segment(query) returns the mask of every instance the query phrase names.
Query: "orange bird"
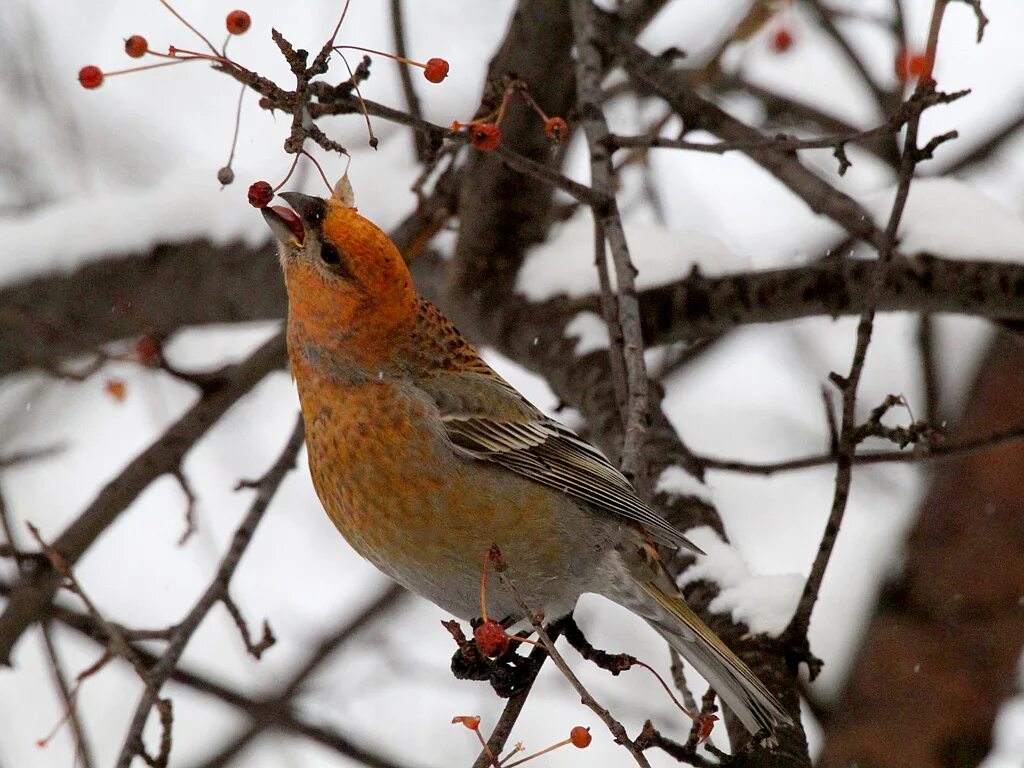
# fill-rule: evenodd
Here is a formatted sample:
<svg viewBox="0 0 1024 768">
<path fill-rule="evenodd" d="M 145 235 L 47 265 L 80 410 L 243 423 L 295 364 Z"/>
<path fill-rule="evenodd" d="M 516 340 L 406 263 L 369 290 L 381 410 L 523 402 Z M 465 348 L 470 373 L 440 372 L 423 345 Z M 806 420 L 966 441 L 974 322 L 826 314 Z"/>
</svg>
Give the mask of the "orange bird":
<svg viewBox="0 0 1024 768">
<path fill-rule="evenodd" d="M 788 713 L 749 669 L 690 608 L 653 553 L 652 543 L 701 551 L 638 497 L 624 476 L 596 449 L 562 424 L 544 415 L 486 364 L 471 345 L 431 303 L 417 295 L 402 256 L 384 232 L 343 202 L 284 192 L 291 209 L 275 206 L 262 211 L 277 238 L 289 301 L 286 339 L 304 420 L 312 481 L 328 515 L 354 549 L 399 583 L 465 621 L 479 615 L 482 557 L 497 543 L 526 604 L 553 619 L 569 614 L 581 593 L 598 593 L 648 621 L 713 687 L 751 733 L 768 736 L 777 725 L 791 723 Z M 494 589 L 488 596 L 490 614 L 522 620 L 514 598 Z"/>
</svg>

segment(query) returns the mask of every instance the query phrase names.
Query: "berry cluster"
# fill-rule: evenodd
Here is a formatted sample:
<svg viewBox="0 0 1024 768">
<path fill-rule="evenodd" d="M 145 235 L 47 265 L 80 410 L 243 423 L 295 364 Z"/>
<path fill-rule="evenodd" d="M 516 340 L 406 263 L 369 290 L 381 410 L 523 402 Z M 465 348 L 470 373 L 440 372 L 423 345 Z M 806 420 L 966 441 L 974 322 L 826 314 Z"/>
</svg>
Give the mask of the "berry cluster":
<svg viewBox="0 0 1024 768">
<path fill-rule="evenodd" d="M 187 50 L 170 46 L 166 54 L 153 51 L 144 36 L 135 33 L 124 41 L 124 52 L 131 58 L 140 59 L 147 55 L 170 60 L 157 64 L 105 72 L 95 65 L 88 65 L 80 69 L 78 76 L 80 84 L 87 89 L 96 89 L 109 77 L 171 65 L 190 60 L 208 60 L 227 65 L 235 64 L 225 54 L 226 42 L 219 52 L 206 38 L 183 19 L 181 20 L 202 39 L 212 51 L 212 55 Z M 251 27 L 251 16 L 243 10 L 233 10 L 225 17 L 225 25 L 229 36 L 244 34 Z M 168 7 L 179 19 L 183 18 L 168 5 Z"/>
<path fill-rule="evenodd" d="M 513 768 L 524 764 L 564 746 L 571 745 L 579 749 L 586 749 L 592 743 L 592 736 L 588 727 L 576 726 L 571 729 L 567 738 L 522 758 L 512 761 L 511 758 L 524 750 L 523 742 L 517 742 L 511 751 L 500 758 L 492 753 L 480 731 L 481 717 L 464 715 L 452 718 L 452 724 L 460 724 L 474 733 L 479 741 L 492 766 L 496 768 Z"/>
<path fill-rule="evenodd" d="M 206 61 L 231 69 L 238 75 L 256 76 L 228 57 L 226 51 L 228 42 L 232 37 L 246 33 L 251 28 L 252 18 L 248 12 L 236 8 L 225 16 L 225 26 L 228 36 L 220 49 L 216 48 L 208 37 L 191 24 L 166 0 L 159 0 L 170 12 L 203 42 L 210 52 L 206 53 L 169 46 L 166 53 L 154 51 L 144 36 L 135 33 L 124 41 L 124 51 L 130 58 L 139 59 L 149 56 L 165 60 L 158 63 L 105 72 L 93 64 L 81 68 L 78 74 L 79 83 L 86 89 L 97 89 L 109 77 L 194 61 Z M 356 46 L 334 46 L 334 39 L 344 18 L 348 3 L 346 2 L 336 29 L 327 45 L 340 54 L 343 49 L 352 49 L 385 56 L 405 64 L 422 68 L 426 80 L 434 84 L 443 82 L 450 71 L 447 60 L 436 57 L 420 62 L 383 52 Z M 303 149 L 295 153 L 295 159 L 284 180 L 275 187 L 265 181 L 254 182 L 247 191 L 250 205 L 261 208 L 269 204 L 275 194 L 292 175 L 300 153 L 313 161 L 328 187 L 332 188 L 319 164 Z M 223 185 L 231 184 L 235 180 L 231 164 L 238 135 L 236 116 L 236 131 L 228 163 L 217 171 L 217 179 Z M 359 73 L 370 62 L 367 57 L 352 79 L 360 105 L 362 101 L 358 86 Z M 371 146 L 375 145 L 371 129 Z M 362 111 L 366 117 L 365 105 Z"/>
<path fill-rule="evenodd" d="M 492 151 L 498 147 L 501 141 L 500 125 L 505 117 L 509 103 L 516 96 L 521 97 L 542 120 L 545 134 L 556 144 L 561 142 L 568 137 L 569 127 L 565 119 L 558 116 L 548 116 L 531 95 L 523 81 L 512 78 L 507 81 L 499 107 L 488 115 L 476 118 L 467 123 L 452 121 L 451 129 L 458 132 L 465 131 L 471 145 L 481 151 Z"/>
</svg>

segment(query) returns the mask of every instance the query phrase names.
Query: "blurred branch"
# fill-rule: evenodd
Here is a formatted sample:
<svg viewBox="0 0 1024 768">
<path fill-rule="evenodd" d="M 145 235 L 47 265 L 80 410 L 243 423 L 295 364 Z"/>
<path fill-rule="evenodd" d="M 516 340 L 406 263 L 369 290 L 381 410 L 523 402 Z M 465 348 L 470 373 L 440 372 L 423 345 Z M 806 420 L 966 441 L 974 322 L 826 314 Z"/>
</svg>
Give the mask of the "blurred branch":
<svg viewBox="0 0 1024 768">
<path fill-rule="evenodd" d="M 251 248 L 238 244 L 219 247 L 202 240 L 173 246 L 159 246 L 152 254 L 95 262 L 66 275 L 53 275 L 0 289 L 0 376 L 88 352 L 99 346 L 135 336 L 144 328 L 163 338 L 187 326 L 283 318 L 286 308 L 278 265 L 269 248 Z M 873 282 L 877 263 L 856 259 L 834 259 L 800 266 L 711 277 L 696 272 L 677 282 L 639 292 L 640 316 L 646 344 L 696 340 L 747 324 L 784 321 L 813 316 L 838 316 L 859 313 L 865 305 L 866 287 Z M 1024 267 L 1020 263 L 951 259 L 923 255 L 895 259 L 887 273 L 877 310 L 960 314 L 997 319 L 1024 319 Z M 530 306 L 547 316 L 572 316 L 581 311 L 600 311 L 595 297 L 572 299 L 559 298 Z M 448 307 L 439 279 L 443 268 L 436 260 L 413 265 L 420 291 Z M 43 345 L 27 330 L 36 325 L 34 316 L 72 318 Z M 132 314 L 110 312 L 104 286 L 114 285 L 132 301 Z M 203 276 L 202 290 L 174 292 L 174 303 L 163 286 L 176 283 L 179 277 L 187 287 L 194 276 Z M 4 318 L 5 310 L 14 307 L 19 316 Z M 151 280 L 154 268 L 162 276 L 160 281 Z"/>
<path fill-rule="evenodd" d="M 231 743 L 239 746 L 229 752 L 230 745 L 217 752 L 222 758 L 213 758 L 203 765 L 220 768 L 257 736 L 273 729 L 303 737 L 371 768 L 409 768 L 359 746 L 347 735 L 335 729 L 306 722 L 293 711 L 291 700 L 300 690 L 301 684 L 319 668 L 328 657 L 370 624 L 380 619 L 396 607 L 407 593 L 400 586 L 392 585 L 351 620 L 346 620 L 336 631 L 325 637 L 303 665 L 295 673 L 279 694 L 262 699 L 252 698 L 203 675 L 179 666 L 173 670 L 169 679 L 178 684 L 213 697 L 239 710 L 251 719 L 253 727 Z M 109 638 L 102 625 L 91 616 L 54 603 L 49 607 L 48 616 L 100 645 L 106 646 Z M 140 646 L 134 645 L 134 649 L 147 668 L 152 668 L 159 658 Z M 14 587 L 0 580 L 0 596 L 8 596 Z M 139 636 L 146 633 L 121 628 L 126 637 Z"/>
<path fill-rule="evenodd" d="M 177 468 L 185 454 L 199 441 L 227 410 L 246 394 L 270 372 L 283 367 L 285 356 L 284 333 L 278 333 L 260 347 L 245 361 L 226 369 L 221 383 L 209 391 L 149 447 L 132 460 L 122 472 L 102 489 L 91 504 L 52 542 L 52 546 L 70 565 L 74 564 L 151 482 Z M 60 581 L 60 574 L 51 568 L 23 574 L 0 615 L 0 664 L 10 665 L 10 652 L 26 628 L 43 616 Z"/>
<path fill-rule="evenodd" d="M 76 766 L 80 763 L 83 768 L 91 768 L 95 765 L 92 755 L 92 751 L 82 725 L 76 705 L 74 693 L 68 684 L 62 661 L 53 638 L 52 622 L 48 619 L 41 622 L 41 632 L 49 666 L 75 740 Z"/>
<path fill-rule="evenodd" d="M 395 55 L 402 58 L 408 58 L 404 25 L 403 0 L 390 0 L 390 8 Z M 412 78 L 410 67 L 399 65 L 398 72 L 408 112 L 414 117 L 422 119 L 422 108 Z M 423 162 L 429 159 L 430 153 L 430 145 L 424 133 L 414 131 L 413 136 L 414 149 L 418 160 Z"/>
</svg>

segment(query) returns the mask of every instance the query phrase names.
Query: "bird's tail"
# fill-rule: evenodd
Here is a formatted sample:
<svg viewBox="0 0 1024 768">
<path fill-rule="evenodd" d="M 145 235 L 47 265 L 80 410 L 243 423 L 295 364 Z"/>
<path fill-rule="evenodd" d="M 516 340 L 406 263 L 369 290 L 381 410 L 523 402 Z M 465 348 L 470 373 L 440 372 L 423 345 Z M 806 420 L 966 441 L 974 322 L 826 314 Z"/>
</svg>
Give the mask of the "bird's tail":
<svg viewBox="0 0 1024 768">
<path fill-rule="evenodd" d="M 655 616 L 647 615 L 647 619 L 674 649 L 696 669 L 750 732 L 770 738 L 777 725 L 793 723 L 791 719 L 780 703 L 754 674 L 699 617 L 677 592 L 670 593 L 653 581 L 642 581 L 637 578 L 636 583 L 664 611 L 657 611 Z"/>
</svg>

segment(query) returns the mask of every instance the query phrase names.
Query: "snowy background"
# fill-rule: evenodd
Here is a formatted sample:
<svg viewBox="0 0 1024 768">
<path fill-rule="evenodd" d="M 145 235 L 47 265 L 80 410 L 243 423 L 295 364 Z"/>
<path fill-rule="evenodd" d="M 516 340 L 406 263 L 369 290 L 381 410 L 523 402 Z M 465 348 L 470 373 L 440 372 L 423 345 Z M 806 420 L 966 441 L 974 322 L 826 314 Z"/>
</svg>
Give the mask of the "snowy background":
<svg viewBox="0 0 1024 768">
<path fill-rule="evenodd" d="M 198 63 L 108 80 L 97 92 L 80 89 L 75 75 L 83 64 L 123 67 L 122 38 L 141 32 L 155 49 L 193 43 L 185 29 L 156 2 L 67 3 L 62 0 L 4 0 L 0 7 L 0 139 L 9 160 L 0 169 L 0 283 L 194 237 L 262 243 L 270 235 L 243 195 L 250 180 L 283 177 L 289 161 L 279 148 L 290 124 L 259 110 L 250 94 L 244 104 L 235 185 L 221 190 L 214 176 L 227 157 L 238 88 Z M 232 491 L 238 479 L 261 476 L 283 447 L 297 411 L 295 388 L 283 371 L 268 378 L 224 418 L 188 456 L 183 468 L 198 495 L 198 532 L 183 548 L 177 545 L 185 499 L 173 477 L 153 483 L 75 569 L 84 587 L 108 617 L 134 627 L 163 626 L 179 620 L 204 588 L 252 494 Z M 59 445 L 55 455 L 1 471 L 0 488 L 23 544 L 28 520 L 50 540 L 134 457 L 195 401 L 195 391 L 159 372 L 114 362 L 81 384 L 29 373 L 0 381 L 0 454 Z M 283 486 L 234 578 L 232 595 L 254 627 L 268 617 L 279 641 L 259 663 L 248 658 L 226 611 L 216 608 L 189 645 L 181 664 L 255 695 L 274 690 L 304 661 L 314 641 L 385 590 L 386 580 L 348 549 L 321 511 L 302 462 Z M 410 596 L 391 618 L 355 640 L 307 684 L 297 703 L 309 720 L 335 725 L 360 742 L 412 766 L 468 765 L 478 752 L 471 733 L 448 724 L 454 715 L 477 714 L 491 727 L 502 705 L 484 684 L 453 681 L 447 666 L 453 648 L 437 608 Z M 821 451 L 828 444 L 818 390 L 830 371 L 848 367 L 855 320 L 816 319 L 738 331 L 670 380 L 664 410 L 698 453 L 764 462 Z M 708 274 L 798 264 L 814 257 L 840 233 L 743 157 L 660 151 L 652 166 L 663 219 L 644 204 L 638 178 L 627 176 L 622 202 L 642 287 L 680 278 L 697 262 Z M 818 545 L 832 494 L 833 471 L 828 467 L 765 478 L 711 472 L 706 490 L 723 517 L 734 548 L 706 545 L 717 563 L 703 566 L 723 579 L 722 609 L 765 630 L 783 626 Z M 814 695 L 836 696 L 878 584 L 899 564 L 899 547 L 925 484 L 921 468 L 895 465 L 857 469 L 850 506 L 811 626 L 811 647 L 827 663 Z M 950 7 L 935 74 L 944 90 L 971 87 L 971 97 L 926 113 L 921 136 L 960 130 L 921 171 L 939 172 L 1024 102 L 1023 5 L 1017 0 L 986 0 L 991 23 L 982 46 L 974 45 L 974 18 L 965 6 Z M 904 224 L 904 248 L 954 257 L 1024 260 L 1024 147 L 1019 139 L 988 163 L 957 179 L 936 179 L 914 185 Z M 505 30 L 510 0 L 406 2 L 410 55 L 447 57 L 452 75 L 441 85 L 419 87 L 427 118 L 442 125 L 473 115 L 486 62 Z M 782 12 L 797 41 L 784 56 L 770 50 L 767 31 L 727 52 L 726 65 L 866 128 L 883 119 L 796 7 Z M 13 670 L 0 671 L 0 767 L 69 766 L 74 743 L 67 727 L 44 751 L 35 746 L 62 715 L 36 628 L 17 645 Z M 405 129 L 375 120 L 380 150 L 365 149 L 365 126 L 355 117 L 325 120 L 326 131 L 354 151 L 350 174 L 361 211 L 387 230 L 412 208 L 417 165 Z M 620 763 L 623 755 L 554 670 L 546 669 L 513 736 L 532 750 L 562 738 L 573 724 L 596 726 L 590 751 L 565 750 L 537 765 L 581 766 Z M 285 84 L 289 74 L 268 37 L 271 23 L 295 44 L 316 50 L 337 18 L 338 2 L 275 3 L 250 0 L 253 29 L 230 46 L 233 57 Z M 561 225 L 524 265 L 518 288 L 530 300 L 594 291 L 590 224 L 583 217 Z M 113 763 L 140 690 L 128 667 L 116 663 L 85 683 L 78 702 L 100 766 Z M 875 403 L 891 392 L 904 393 L 913 409 L 921 400 L 912 317 L 880 317 L 866 368 L 862 402 Z M 175 706 L 173 766 L 192 766 L 244 729 L 246 719 L 214 700 L 169 683 Z M 575 663 L 596 696 L 634 732 L 646 718 L 676 737 L 686 729 L 653 680 L 640 670 L 615 678 Z M 676 44 L 696 61 L 744 10 L 745 2 L 676 2 L 640 39 L 653 50 Z M 276 324 L 191 329 L 173 337 L 166 354 L 180 368 L 213 368 L 242 358 L 277 328 Z M 577 617 L 596 646 L 630 652 L 667 670 L 664 645 L 634 617 L 600 600 L 583 598 Z M 987 332 L 983 322 L 941 317 L 943 402 L 961 403 Z M 885 220 L 895 179 L 880 163 L 851 148 L 852 169 L 839 181 L 830 150 L 803 154 L 818 170 Z M 346 760 L 301 740 L 276 735 L 259 739 L 236 763 L 249 766 L 341 766 Z M 345 42 L 391 49 L 390 19 L 383 0 L 354 0 L 342 36 Z M 987 768 L 1019 766 L 1024 749 L 1024 703 L 1007 706 Z M 892 78 L 893 49 L 868 23 L 848 28 L 881 79 Z M 491 363 L 542 409 L 556 406 L 547 384 L 492 352 Z M 377 60 L 365 94 L 385 104 L 403 104 L 394 64 Z M 178 9 L 202 30 L 220 30 L 228 5 L 180 0 Z M 95 662 L 97 646 L 57 627 L 69 672 Z M 609 108 L 614 131 L 633 133 L 649 115 L 636 103 L 621 100 Z M 581 353 L 602 346 L 602 325 L 593 315 L 572 324 Z M 923 44 L 930 2 L 906 2 L 910 39 Z M 570 151 L 568 173 L 588 182 L 585 150 L 577 143 Z M 128 396 L 119 403 L 103 387 L 108 379 L 124 380 Z M 753 105 L 738 100 L 730 109 L 749 119 Z M 327 174 L 341 174 L 342 161 L 326 157 Z M 13 579 L 14 567 L 0 560 L 0 578 Z M 319 192 L 314 173 L 305 175 L 309 192 Z M 804 722 L 813 741 L 817 730 L 809 714 Z M 652 753 L 654 765 L 675 764 Z"/>
</svg>

